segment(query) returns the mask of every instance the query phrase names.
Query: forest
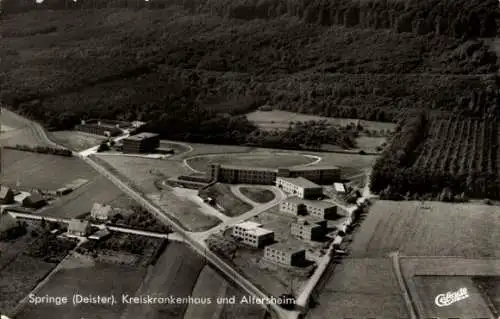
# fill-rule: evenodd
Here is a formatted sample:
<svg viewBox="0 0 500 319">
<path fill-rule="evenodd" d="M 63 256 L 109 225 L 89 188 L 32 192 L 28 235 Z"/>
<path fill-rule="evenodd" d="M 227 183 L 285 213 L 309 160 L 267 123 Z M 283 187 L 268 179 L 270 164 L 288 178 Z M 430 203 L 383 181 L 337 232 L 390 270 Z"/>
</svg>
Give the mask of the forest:
<svg viewBox="0 0 500 319">
<path fill-rule="evenodd" d="M 361 3 L 374 12 L 385 6 L 401 17 L 397 10 L 410 11 L 416 16 L 423 16 L 422 12 L 455 13 L 449 19 L 465 19 L 465 12 L 476 12 L 471 21 L 479 21 L 479 32 L 468 31 L 459 36 L 441 32 L 408 32 L 388 26 L 384 28 L 368 25 L 304 22 L 302 10 L 315 13 L 317 2 L 295 8 L 300 2 L 289 1 L 283 16 L 239 17 L 229 12 L 240 11 L 238 1 L 222 7 L 229 11 L 219 14 L 207 13 L 208 8 L 217 8 L 210 1 L 194 9 L 188 5 L 138 9 L 112 8 L 48 11 L 42 8 L 23 13 L 9 14 L 5 2 L 0 42 L 0 98 L 2 105 L 40 122 L 54 130 L 72 129 L 81 119 L 92 118 L 147 121 L 147 130 L 160 133 L 164 138 L 197 142 L 275 146 L 315 148 L 324 141 L 347 148 L 354 145 L 353 132 L 339 128 L 326 129 L 315 124 L 311 131 L 297 125 L 284 132 L 265 132 L 256 129 L 243 115 L 265 104 L 277 109 L 334 117 L 344 117 L 396 122 L 410 113 L 423 109 L 464 116 L 483 116 L 499 113 L 498 95 L 497 56 L 488 44 L 476 36 L 488 36 L 490 18 L 495 12 L 487 1 L 456 2 L 453 12 L 451 1 L 444 1 L 434 10 L 435 1 L 416 1 L 404 6 L 397 2 Z M 329 6 L 350 7 L 354 2 L 334 1 Z M 43 6 L 56 5 L 57 1 L 46 1 Z M 334 9 L 323 9 L 325 15 L 333 14 Z"/>
<path fill-rule="evenodd" d="M 177 5 L 194 14 L 208 13 L 231 18 L 248 20 L 259 19 L 273 19 L 285 16 L 294 16 L 306 23 L 311 23 L 325 26 L 338 25 L 353 27 L 381 29 L 392 29 L 398 32 L 413 32 L 419 34 L 428 34 L 432 33 L 456 37 L 491 37 L 496 36 L 498 0 L 422 0 L 400 1 L 376 0 L 359 1 L 347 0 L 316 0 L 312 1 L 304 0 L 195 0 L 184 1 L 162 0 L 149 1 L 125 0 L 85 0 L 77 1 L 55 0 L 46 0 L 39 4 L 33 1 L 3 0 L 3 10 L 8 13 L 19 12 L 31 10 L 99 8 L 144 8 L 161 10 L 168 6 Z"/>
</svg>

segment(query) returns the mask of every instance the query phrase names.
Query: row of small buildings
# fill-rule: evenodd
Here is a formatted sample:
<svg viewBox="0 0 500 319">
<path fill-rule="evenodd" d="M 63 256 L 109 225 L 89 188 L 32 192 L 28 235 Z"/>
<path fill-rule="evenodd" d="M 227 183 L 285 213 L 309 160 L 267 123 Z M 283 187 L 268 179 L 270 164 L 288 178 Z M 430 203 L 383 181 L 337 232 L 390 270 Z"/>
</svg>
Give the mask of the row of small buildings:
<svg viewBox="0 0 500 319">
<path fill-rule="evenodd" d="M 36 191 L 31 192 L 18 192 L 7 186 L 2 185 L 0 188 L 0 204 L 3 205 L 19 204 L 23 207 L 33 209 L 37 209 L 42 207 L 46 205 L 47 203 L 45 199 L 40 193 Z"/>
</svg>

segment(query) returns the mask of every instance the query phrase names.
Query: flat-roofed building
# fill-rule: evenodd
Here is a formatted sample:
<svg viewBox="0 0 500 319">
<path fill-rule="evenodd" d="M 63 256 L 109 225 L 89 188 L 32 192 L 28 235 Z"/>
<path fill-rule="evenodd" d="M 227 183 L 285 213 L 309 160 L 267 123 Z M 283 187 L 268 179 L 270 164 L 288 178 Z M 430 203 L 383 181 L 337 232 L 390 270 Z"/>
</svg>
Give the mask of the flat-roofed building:
<svg viewBox="0 0 500 319">
<path fill-rule="evenodd" d="M 280 211 L 286 213 L 297 215 L 309 215 L 323 219 L 334 219 L 337 215 L 337 206 L 331 203 L 323 201 L 309 200 L 301 199 L 295 196 L 286 199 L 280 203 Z"/>
<path fill-rule="evenodd" d="M 294 195 L 300 198 L 311 198 L 318 197 L 322 195 L 322 187 L 302 177 L 294 178 L 281 177 L 277 177 L 275 182 L 277 187 L 289 194 Z"/>
<path fill-rule="evenodd" d="M 159 135 L 154 133 L 144 132 L 136 135 L 130 136 L 124 139 L 123 140 L 123 147 L 122 149 L 124 153 L 152 153 L 155 149 L 159 147 L 160 143 Z"/>
<path fill-rule="evenodd" d="M 299 266 L 303 264 L 306 260 L 306 254 L 305 249 L 292 246 L 293 245 L 282 243 L 278 243 L 266 247 L 264 253 L 264 258 L 268 260 L 273 262 L 291 266 Z"/>
<path fill-rule="evenodd" d="M 81 121 L 81 124 L 75 126 L 75 130 L 76 130 L 92 134 L 104 136 L 109 137 L 120 135 L 123 131 L 116 125 L 110 124 L 99 121 Z"/>
<path fill-rule="evenodd" d="M 248 221 L 235 225 L 232 230 L 232 236 L 241 240 L 243 243 L 253 247 L 259 248 L 271 243 L 274 241 L 274 232 L 267 229 L 261 228 L 261 224 L 254 222 Z"/>
<path fill-rule="evenodd" d="M 271 185 L 275 184 L 276 178 L 279 177 L 289 177 L 294 178 L 303 177 L 315 183 L 331 183 L 340 179 L 340 169 L 334 166 L 322 167 L 316 166 L 292 168 L 270 168 L 254 167 L 239 165 L 231 165 L 212 163 L 210 167 L 208 175 L 212 181 L 216 181 L 228 183 L 266 184 Z"/>
<path fill-rule="evenodd" d="M 301 217 L 299 218 L 291 224 L 291 234 L 304 240 L 310 240 L 319 241 L 323 239 L 327 231 L 327 221 L 325 220 L 310 216 L 305 217 Z"/>
</svg>

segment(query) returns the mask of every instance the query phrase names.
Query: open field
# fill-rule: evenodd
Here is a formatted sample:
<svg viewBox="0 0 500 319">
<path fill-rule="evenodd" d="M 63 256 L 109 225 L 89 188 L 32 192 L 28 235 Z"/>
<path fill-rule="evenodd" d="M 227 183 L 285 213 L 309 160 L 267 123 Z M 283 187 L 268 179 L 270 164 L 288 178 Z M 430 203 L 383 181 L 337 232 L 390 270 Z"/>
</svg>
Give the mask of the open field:
<svg viewBox="0 0 500 319">
<path fill-rule="evenodd" d="M 224 209 L 222 213 L 229 217 L 235 217 L 243 214 L 247 212 L 253 208 L 251 205 L 245 202 L 233 194 L 231 190 L 229 185 L 225 184 L 217 183 L 200 191 L 200 195 L 205 198 L 206 197 L 210 197 L 215 200 L 215 203 L 220 206 Z M 269 191 L 273 196 L 274 197 L 273 193 Z"/>
<path fill-rule="evenodd" d="M 219 318 L 224 306 L 222 302 L 217 302 L 217 298 L 222 298 L 226 296 L 226 292 L 228 288 L 228 282 L 209 266 L 207 265 L 202 270 L 198 278 L 195 286 L 191 294 L 193 298 L 210 299 L 211 303 L 209 304 L 189 304 L 183 317 L 186 319 L 203 318 Z"/>
<path fill-rule="evenodd" d="M 20 254 L 4 268 L 0 270 L 0 313 L 10 313 L 17 304 L 24 297 L 47 275 L 56 265 L 51 263 L 44 262 L 43 260 L 27 256 L 23 254 Z"/>
<path fill-rule="evenodd" d="M 365 258 L 361 259 L 345 258 L 335 268 L 331 277 L 325 279 L 324 287 L 319 292 L 319 297 L 315 300 L 318 304 L 310 310 L 306 318 L 317 319 L 331 319 L 333 313 L 335 318 L 373 318 L 396 319 L 409 318 L 403 299 L 400 294 L 400 290 L 393 272 L 391 259 L 379 258 L 375 259 Z"/>
<path fill-rule="evenodd" d="M 45 154 L 41 154 L 15 150 L 5 149 L 1 151 L 3 164 L 1 182 L 4 184 L 15 186 L 19 179 L 20 188 L 32 189 L 30 188 L 39 188 L 47 190 L 54 190 L 63 186 L 68 183 L 80 178 L 90 180 L 99 174 L 80 159 L 72 157 L 67 157 Z"/>
<path fill-rule="evenodd" d="M 270 152 L 248 153 L 225 155 L 212 155 L 195 157 L 187 160 L 188 165 L 194 169 L 200 171 L 207 172 L 210 164 L 214 163 L 236 165 L 242 165 L 254 167 L 270 168 L 287 167 L 308 164 L 312 163 L 315 159 L 298 154 L 288 153 L 277 153 L 268 151 Z"/>
<path fill-rule="evenodd" d="M 200 273 L 204 266 L 203 258 L 199 256 L 183 245 L 179 243 L 171 242 L 160 257 L 152 270 L 150 271 L 135 295 L 146 295 L 167 297 L 171 295 L 175 297 L 184 297 L 191 296 Z M 165 318 L 174 319 L 183 319 L 188 304 L 184 303 L 171 305 L 165 304 L 146 305 L 148 304 L 134 305 L 128 305 L 122 317 L 124 319 L 148 318 L 155 319 Z"/>
<path fill-rule="evenodd" d="M 118 199 L 124 200 L 122 191 L 116 187 L 113 183 L 103 176 L 98 176 L 73 192 L 58 199 L 49 206 L 42 208 L 39 212 L 41 215 L 65 218 L 73 218 L 90 211 L 94 203 L 98 202 L 104 204 L 112 202 Z"/>
<path fill-rule="evenodd" d="M 55 131 L 48 134 L 54 142 L 67 148 L 74 151 L 81 151 L 99 145 L 106 138 L 101 136 L 78 131 Z"/>
<path fill-rule="evenodd" d="M 251 200 L 255 202 L 262 203 L 267 203 L 273 200 L 275 197 L 274 193 L 272 191 L 265 189 L 246 187 L 241 187 L 240 189 L 241 193 Z"/>
<path fill-rule="evenodd" d="M 477 277 L 473 278 L 476 285 L 480 286 L 483 292 L 491 302 L 496 311 L 497 316 L 500 312 L 500 276 L 484 276 L 482 277 Z"/>
<path fill-rule="evenodd" d="M 190 231 L 204 231 L 216 226 L 222 222 L 220 219 L 212 215 L 205 214 L 199 206 L 194 202 L 187 198 L 182 198 L 173 193 L 171 190 L 163 190 L 163 191 L 147 195 L 148 197 L 154 204 L 167 211 L 185 228 Z"/>
<path fill-rule="evenodd" d="M 256 111 L 246 114 L 247 119 L 258 127 L 265 129 L 286 129 L 291 122 L 308 121 L 320 121 L 324 120 L 334 125 L 346 126 L 350 124 L 356 124 L 358 121 L 362 125 L 364 129 L 373 130 L 395 130 L 395 124 L 391 123 L 360 120 L 345 118 L 335 118 L 311 115 L 277 110 L 271 111 Z"/>
<path fill-rule="evenodd" d="M 38 146 L 50 146 L 41 135 L 41 127 L 34 123 L 4 108 L 1 109 L 0 124 L 1 129 L 0 140 L 0 145 L 11 145 L 20 144 Z"/>
<path fill-rule="evenodd" d="M 497 244 L 500 240 L 500 216 L 498 207 L 470 203 L 460 204 L 453 204 L 434 202 L 404 201 L 406 202 L 377 201 L 371 209 L 360 229 L 355 235 L 351 250 L 352 256 L 359 257 L 384 256 L 393 251 L 399 250 L 403 255 L 412 256 L 452 256 L 474 258 L 500 256 L 500 248 Z"/>
<path fill-rule="evenodd" d="M 152 159 L 114 155 L 97 155 L 97 157 L 115 168 L 118 172 L 134 182 L 135 185 L 141 189 L 145 193 L 157 192 L 154 182 L 160 179 L 164 179 L 170 177 L 190 173 L 191 171 L 178 162 L 172 160 Z"/>
<path fill-rule="evenodd" d="M 146 273 L 146 269 L 138 267 L 131 267 L 113 264 L 94 262 L 84 257 L 71 257 L 71 259 L 65 261 L 63 267 L 57 271 L 44 287 L 36 294 L 41 296 L 43 295 L 56 296 L 60 297 L 65 296 L 70 300 L 74 294 L 100 296 L 115 296 L 117 303 L 113 305 L 81 304 L 74 307 L 71 303 L 65 305 L 57 306 L 52 304 L 26 305 L 16 318 L 24 319 L 53 318 L 69 319 L 78 318 L 95 318 L 110 319 L 119 318 L 126 306 L 121 301 L 122 294 L 134 295 Z"/>
<path fill-rule="evenodd" d="M 266 311 L 259 305 L 248 303 L 239 303 L 238 300 L 240 300 L 244 297 L 248 298 L 249 296 L 245 293 L 233 286 L 229 286 L 226 293 L 226 297 L 232 297 L 234 296 L 237 302 L 234 304 L 225 304 L 221 313 L 219 319 L 231 319 L 235 318 L 254 319 L 262 319 L 266 318 Z M 184 319 L 190 319 L 189 317 Z"/>
<path fill-rule="evenodd" d="M 471 278 L 464 276 L 414 276 L 413 280 L 419 295 L 419 300 L 417 308 L 422 318 L 487 318 L 493 319 L 495 318 L 491 312 L 477 287 Z M 448 292 L 454 292 L 461 288 L 466 288 L 469 295 L 469 297 L 445 307 L 438 307 L 435 303 L 436 296 Z"/>
</svg>

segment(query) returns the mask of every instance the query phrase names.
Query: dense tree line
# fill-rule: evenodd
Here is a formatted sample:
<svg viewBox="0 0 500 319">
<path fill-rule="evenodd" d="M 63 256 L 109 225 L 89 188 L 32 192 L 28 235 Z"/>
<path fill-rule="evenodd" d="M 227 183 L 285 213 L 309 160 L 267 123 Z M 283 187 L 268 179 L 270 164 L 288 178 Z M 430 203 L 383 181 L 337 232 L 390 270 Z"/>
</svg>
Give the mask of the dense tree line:
<svg viewBox="0 0 500 319">
<path fill-rule="evenodd" d="M 72 152 L 70 150 L 59 148 L 45 147 L 41 146 L 37 146 L 23 145 L 17 144 L 14 146 L 4 146 L 4 148 L 9 149 L 13 149 L 17 150 L 33 152 L 37 153 L 48 154 L 63 156 L 69 157 L 73 156 Z"/>
<path fill-rule="evenodd" d="M 57 263 L 61 261 L 65 257 L 69 251 L 75 247 L 76 245 L 75 241 L 70 239 L 62 239 L 45 231 L 42 234 L 34 233 L 32 235 L 36 234 L 30 245 L 29 245 L 25 254 L 32 257 L 40 258 L 44 258 L 45 260 Z"/>
<path fill-rule="evenodd" d="M 209 13 L 232 18 L 249 20 L 258 19 L 274 19 L 285 15 L 299 17 L 302 21 L 326 26 L 341 25 L 348 27 L 372 28 L 379 29 L 383 28 L 396 30 L 400 32 L 413 32 L 419 34 L 433 33 L 459 37 L 495 37 L 497 28 L 498 4 L 497 0 L 442 0 L 396 1 L 379 0 L 361 1 L 344 0 L 326 1 L 286 0 L 250 1 L 246 0 L 232 1 L 213 0 L 199 1 L 194 0 L 186 1 L 158 0 L 150 2 L 131 0 L 84 0 L 78 1 L 54 0 L 47 0 L 40 4 L 33 1 L 3 0 L 3 11 L 7 13 L 20 12 L 31 10 L 103 8 L 110 7 L 163 9 L 168 6 L 180 5 L 194 13 Z"/>
<path fill-rule="evenodd" d="M 156 232 L 165 233 L 170 233 L 171 231 L 170 227 L 165 225 L 157 220 L 156 218 L 143 208 L 139 206 L 132 207 L 133 213 L 124 217 L 120 215 L 115 215 L 112 220 L 112 222 L 118 225 L 124 225 L 128 227 Z"/>
</svg>

